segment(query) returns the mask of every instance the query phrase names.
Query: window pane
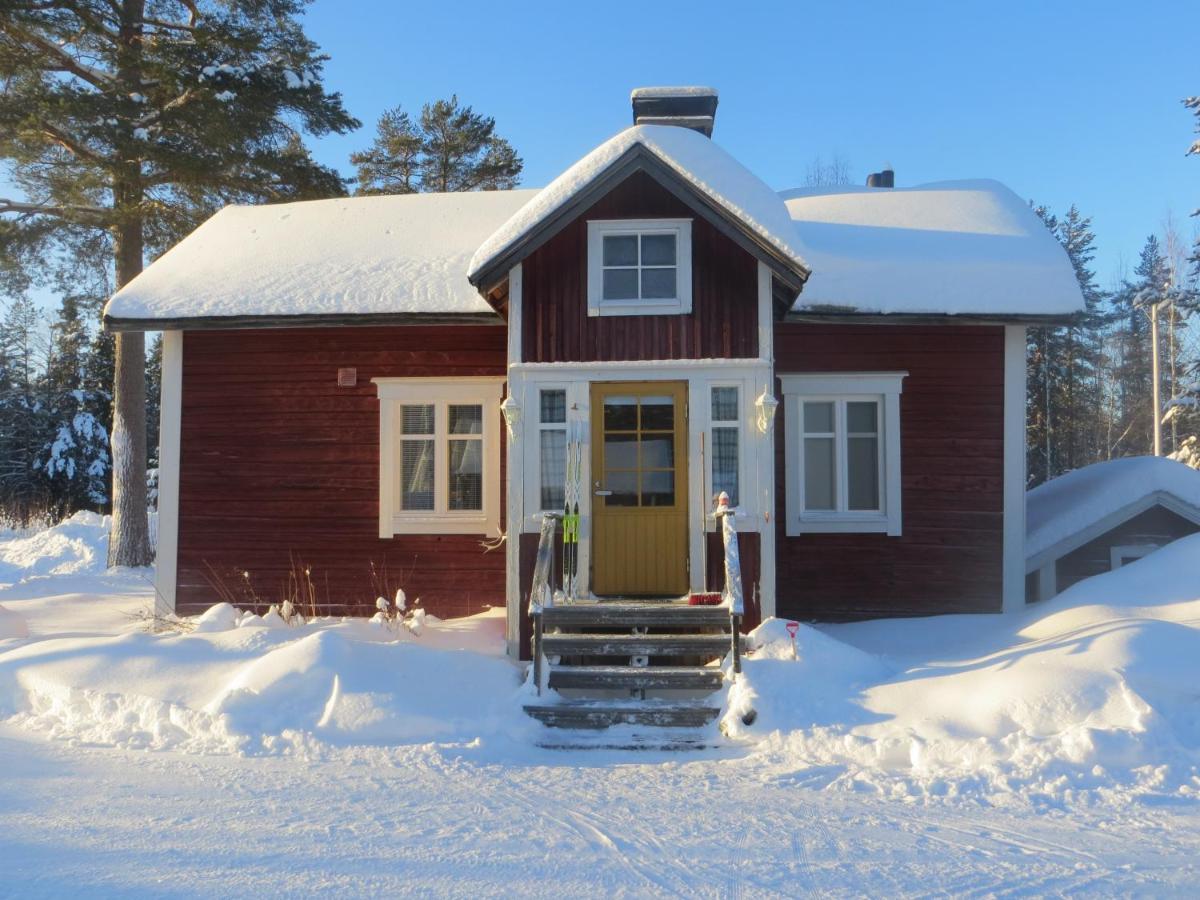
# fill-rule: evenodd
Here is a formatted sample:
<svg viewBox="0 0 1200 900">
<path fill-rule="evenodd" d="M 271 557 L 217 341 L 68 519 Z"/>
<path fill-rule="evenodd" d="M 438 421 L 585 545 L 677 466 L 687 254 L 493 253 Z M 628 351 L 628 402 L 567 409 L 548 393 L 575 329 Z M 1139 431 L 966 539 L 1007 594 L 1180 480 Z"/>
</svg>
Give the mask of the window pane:
<svg viewBox="0 0 1200 900">
<path fill-rule="evenodd" d="M 422 435 L 434 433 L 434 405 L 402 405 L 401 429 L 403 434 L 411 434 Z"/>
<path fill-rule="evenodd" d="M 877 433 L 877 413 L 878 405 L 874 402 L 847 402 L 847 429 L 849 433 L 858 433 L 873 434 Z"/>
<path fill-rule="evenodd" d="M 434 510 L 434 440 L 403 440 L 401 454 L 401 509 L 406 510 Z"/>
<path fill-rule="evenodd" d="M 623 430 L 632 431 L 637 429 L 637 399 L 633 397 L 609 397 L 604 400 L 604 427 L 606 431 L 613 430 Z"/>
<path fill-rule="evenodd" d="M 540 504 L 542 510 L 562 510 L 564 502 L 565 470 L 565 431 L 557 429 L 548 429 L 540 431 Z"/>
<path fill-rule="evenodd" d="M 806 438 L 804 442 L 805 463 L 804 490 L 804 509 L 809 510 L 833 510 L 835 493 L 834 471 L 834 442 L 832 438 Z"/>
<path fill-rule="evenodd" d="M 804 407 L 804 432 L 809 433 L 832 433 L 834 429 L 834 406 L 832 402 L 805 402 Z"/>
<path fill-rule="evenodd" d="M 448 417 L 450 434 L 482 434 L 482 405 L 450 405 Z"/>
<path fill-rule="evenodd" d="M 637 472 L 631 471 L 629 472 L 612 472 L 606 473 L 603 488 L 613 493 L 605 498 L 607 506 L 633 507 L 638 505 L 637 484 Z"/>
<path fill-rule="evenodd" d="M 641 430 L 674 430 L 674 402 L 671 396 L 649 396 L 641 398 Z"/>
<path fill-rule="evenodd" d="M 637 434 L 614 433 L 605 435 L 604 457 L 606 469 L 637 469 Z"/>
<path fill-rule="evenodd" d="M 638 271 L 634 269 L 606 269 L 603 273 L 603 300 L 629 300 L 638 298 Z"/>
<path fill-rule="evenodd" d="M 449 484 L 448 505 L 450 510 L 482 510 L 482 441 L 471 439 L 449 441 Z"/>
<path fill-rule="evenodd" d="M 642 472 L 642 505 L 648 507 L 654 507 L 673 506 L 675 501 L 674 482 L 674 471 L 669 471 Z"/>
<path fill-rule="evenodd" d="M 638 239 L 636 235 L 614 235 L 603 237 L 603 266 L 638 266 Z"/>
<path fill-rule="evenodd" d="M 714 421 L 738 421 L 738 390 L 733 387 L 714 387 L 712 391 L 711 404 L 711 416 Z"/>
<path fill-rule="evenodd" d="M 878 440 L 874 437 L 850 437 L 847 442 L 848 488 L 848 508 L 852 510 L 876 510 L 880 509 L 878 474 Z"/>
<path fill-rule="evenodd" d="M 540 422 L 545 423 L 566 423 L 565 389 L 550 389 L 540 391 Z"/>
<path fill-rule="evenodd" d="M 641 443 L 641 467 L 646 468 L 674 468 L 674 434 L 656 434 L 654 435 L 643 435 Z"/>
<path fill-rule="evenodd" d="M 654 269 L 642 269 L 641 274 L 641 297 L 647 299 L 667 299 L 676 297 L 676 270 L 672 268 L 656 268 Z"/>
<path fill-rule="evenodd" d="M 641 237 L 641 266 L 676 266 L 676 236 L 672 234 L 648 234 Z"/>
<path fill-rule="evenodd" d="M 728 494 L 731 505 L 735 506 L 739 503 L 738 494 L 738 429 L 729 427 L 713 427 L 712 432 L 713 447 L 712 452 L 712 477 L 714 494 L 719 495 L 723 491 Z"/>
</svg>

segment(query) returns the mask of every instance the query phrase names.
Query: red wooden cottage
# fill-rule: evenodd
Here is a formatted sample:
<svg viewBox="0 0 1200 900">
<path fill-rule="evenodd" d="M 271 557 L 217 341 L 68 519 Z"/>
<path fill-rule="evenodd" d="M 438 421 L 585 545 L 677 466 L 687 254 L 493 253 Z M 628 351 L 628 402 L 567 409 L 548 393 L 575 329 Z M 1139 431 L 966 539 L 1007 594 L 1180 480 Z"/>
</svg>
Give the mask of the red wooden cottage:
<svg viewBox="0 0 1200 900">
<path fill-rule="evenodd" d="M 894 187 L 890 170 L 871 177 L 869 186 L 774 192 L 711 139 L 716 92 L 687 88 L 636 90 L 633 126 L 600 145 L 542 190 L 357 198 L 223 209 L 111 299 L 104 316 L 108 328 L 164 331 L 158 587 L 163 604 L 187 615 L 214 603 L 217 585 L 272 601 L 292 578 L 304 578 L 328 610 L 371 610 L 376 596 L 401 586 L 434 614 L 454 617 L 505 604 L 511 653 L 520 653 L 543 513 L 562 510 L 570 470 L 580 475 L 577 605 L 610 599 L 681 598 L 723 585 L 723 547 L 712 498 L 725 491 L 734 507 L 747 616 L 811 620 L 1007 610 L 1023 605 L 1025 326 L 1062 319 L 1083 307 L 1071 266 L 1052 236 L 1018 196 L 992 180 Z"/>
</svg>

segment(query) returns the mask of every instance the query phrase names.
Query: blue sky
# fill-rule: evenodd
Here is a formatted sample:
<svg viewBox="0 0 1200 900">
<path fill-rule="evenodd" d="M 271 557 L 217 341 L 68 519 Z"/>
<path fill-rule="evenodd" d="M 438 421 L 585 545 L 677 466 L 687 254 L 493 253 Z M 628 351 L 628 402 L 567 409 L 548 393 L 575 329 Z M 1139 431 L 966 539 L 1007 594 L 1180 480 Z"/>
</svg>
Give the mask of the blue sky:
<svg viewBox="0 0 1200 900">
<path fill-rule="evenodd" d="M 524 184 L 538 187 L 629 122 L 628 92 L 637 85 L 710 83 L 722 94 L 714 138 L 777 189 L 800 184 L 813 157 L 842 156 L 856 181 L 890 161 L 901 185 L 965 177 L 992 177 L 1060 212 L 1074 202 L 1095 221 L 1099 281 L 1105 285 L 1172 209 L 1190 238 L 1195 221 L 1185 216 L 1200 204 L 1200 158 L 1184 158 L 1193 123 L 1179 99 L 1200 92 L 1200 1 L 1186 2 L 992 2 L 914 3 L 812 2 L 760 3 L 398 3 L 393 0 L 316 0 L 306 17 L 309 34 L 331 55 L 325 78 L 365 126 L 355 135 L 324 138 L 315 145 L 318 158 L 349 173 L 348 153 L 369 143 L 378 113 L 397 102 L 410 109 L 451 93 L 491 116 L 525 159 Z"/>
</svg>

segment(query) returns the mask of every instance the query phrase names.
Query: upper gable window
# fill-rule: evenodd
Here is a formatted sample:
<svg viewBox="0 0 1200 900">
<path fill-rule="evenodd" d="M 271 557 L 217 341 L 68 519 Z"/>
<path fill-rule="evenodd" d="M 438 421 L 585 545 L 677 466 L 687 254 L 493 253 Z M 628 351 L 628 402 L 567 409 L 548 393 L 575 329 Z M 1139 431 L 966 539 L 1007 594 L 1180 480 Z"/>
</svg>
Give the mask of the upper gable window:
<svg viewBox="0 0 1200 900">
<path fill-rule="evenodd" d="M 691 261 L 691 219 L 626 220 L 596 220 L 588 222 L 588 314 L 592 316 L 611 315 L 658 315 L 688 313 L 692 306 Z"/>
</svg>

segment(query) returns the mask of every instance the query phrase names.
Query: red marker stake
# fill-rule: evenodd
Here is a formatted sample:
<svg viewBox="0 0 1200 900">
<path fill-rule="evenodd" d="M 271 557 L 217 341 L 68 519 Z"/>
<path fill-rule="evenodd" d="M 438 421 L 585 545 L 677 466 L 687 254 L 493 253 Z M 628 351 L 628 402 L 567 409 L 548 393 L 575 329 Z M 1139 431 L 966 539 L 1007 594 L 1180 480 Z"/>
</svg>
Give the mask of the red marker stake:
<svg viewBox="0 0 1200 900">
<path fill-rule="evenodd" d="M 794 621 L 788 621 L 785 626 L 791 639 L 792 645 L 792 651 L 793 659 L 798 659 L 796 644 L 796 638 L 798 631 L 799 623 Z"/>
</svg>

